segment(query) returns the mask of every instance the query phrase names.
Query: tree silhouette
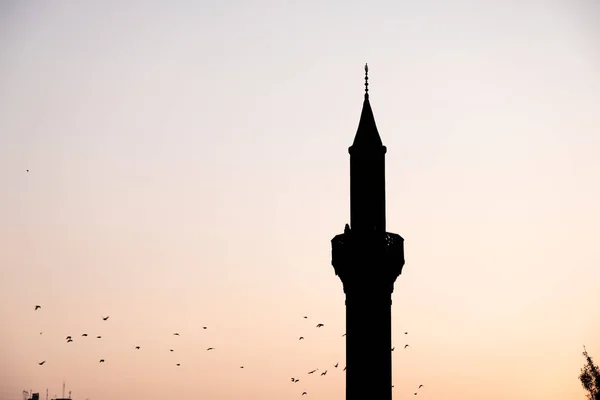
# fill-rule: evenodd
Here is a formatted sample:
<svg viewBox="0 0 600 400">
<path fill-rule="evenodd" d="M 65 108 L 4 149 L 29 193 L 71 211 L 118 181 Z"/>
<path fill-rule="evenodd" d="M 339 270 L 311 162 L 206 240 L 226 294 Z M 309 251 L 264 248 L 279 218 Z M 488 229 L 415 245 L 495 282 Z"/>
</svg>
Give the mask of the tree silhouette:
<svg viewBox="0 0 600 400">
<path fill-rule="evenodd" d="M 592 358 L 588 355 L 587 351 L 584 345 L 584 350 L 583 355 L 586 359 L 586 364 L 581 370 L 579 378 L 585 390 L 588 392 L 587 397 L 590 400 L 600 400 L 600 370 L 598 366 L 594 364 Z"/>
</svg>

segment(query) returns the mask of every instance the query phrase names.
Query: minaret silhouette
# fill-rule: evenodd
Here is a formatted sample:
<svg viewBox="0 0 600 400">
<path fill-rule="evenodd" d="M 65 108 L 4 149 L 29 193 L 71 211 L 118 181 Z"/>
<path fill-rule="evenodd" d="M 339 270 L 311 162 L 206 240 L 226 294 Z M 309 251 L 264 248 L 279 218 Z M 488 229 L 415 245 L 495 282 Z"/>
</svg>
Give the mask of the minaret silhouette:
<svg viewBox="0 0 600 400">
<path fill-rule="evenodd" d="M 391 309 L 391 297 L 395 280 L 400 275 L 404 263 L 403 238 L 396 234 L 386 232 L 385 187 L 385 155 L 387 150 L 378 133 L 369 99 L 368 86 L 368 66 L 365 64 L 365 96 L 358 129 L 350 150 L 350 227 L 347 223 L 343 233 L 332 238 L 332 264 L 336 274 L 341 279 L 346 298 L 346 400 L 390 400 L 392 396 Z"/>
</svg>

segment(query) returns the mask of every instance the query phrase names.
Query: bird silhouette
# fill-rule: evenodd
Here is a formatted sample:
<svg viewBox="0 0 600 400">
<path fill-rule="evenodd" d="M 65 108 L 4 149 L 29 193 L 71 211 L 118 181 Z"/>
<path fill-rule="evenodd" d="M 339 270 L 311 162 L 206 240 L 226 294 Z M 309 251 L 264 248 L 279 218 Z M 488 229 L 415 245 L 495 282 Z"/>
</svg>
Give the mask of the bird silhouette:
<svg viewBox="0 0 600 400">
<path fill-rule="evenodd" d="M 103 363 L 106 361 L 104 359 L 100 359 L 99 363 Z"/>
<path fill-rule="evenodd" d="M 28 168 L 26 171 L 27 172 L 29 172 Z"/>
<path fill-rule="evenodd" d="M 346 367 L 344 367 L 343 371 L 347 370 L 346 369 Z"/>
<path fill-rule="evenodd" d="M 417 395 L 416 391 L 414 394 L 415 395 Z"/>
<path fill-rule="evenodd" d="M 80 336 L 84 337 L 87 337 L 88 335 L 89 334 L 85 333 Z"/>
<path fill-rule="evenodd" d="M 406 348 L 410 346 L 407 344 L 403 347 Z"/>
<path fill-rule="evenodd" d="M 135 349 L 138 350 L 140 349 L 140 346 L 135 346 Z"/>
<path fill-rule="evenodd" d="M 173 352 L 175 350 L 171 349 L 170 348 L 170 352 Z"/>
<path fill-rule="evenodd" d="M 211 347 L 210 347 L 206 349 L 208 350 L 206 351 L 213 350 L 215 349 Z"/>
<path fill-rule="evenodd" d="M 73 338 L 71 336 L 67 336 L 66 339 L 67 340 L 69 340 Z"/>
<path fill-rule="evenodd" d="M 302 395 L 307 395 L 307 392 L 303 392 Z"/>
<path fill-rule="evenodd" d="M 172 335 L 180 336 L 179 333 L 175 333 Z"/>
<path fill-rule="evenodd" d="M 45 361 L 46 362 L 45 360 L 44 361 L 37 363 L 41 366 L 42 365 L 44 365 Z"/>
<path fill-rule="evenodd" d="M 40 334 L 41 336 L 43 332 L 40 332 Z"/>
<path fill-rule="evenodd" d="M 296 379 L 292 378 L 292 381 L 295 383 L 299 382 L 299 379 Z"/>
<path fill-rule="evenodd" d="M 308 374 L 312 374 L 318 370 L 319 369 L 314 369 L 316 370 L 313 370 L 309 372 L 308 373 Z"/>
<path fill-rule="evenodd" d="M 240 366 L 241 369 L 245 368 L 243 367 L 245 366 Z"/>
<path fill-rule="evenodd" d="M 424 387 L 423 386 L 422 384 L 421 385 L 420 384 L 418 388 Z"/>
<path fill-rule="evenodd" d="M 105 317 L 103 317 L 101 318 L 105 321 L 109 319 L 109 316 Z"/>
<path fill-rule="evenodd" d="M 305 319 L 307 319 L 307 316 L 302 317 Z"/>
<path fill-rule="evenodd" d="M 325 326 L 321 323 L 320 323 L 315 327 L 319 328 L 323 326 Z"/>
<path fill-rule="evenodd" d="M 73 340 L 72 339 L 68 339 L 67 342 L 68 343 L 73 342 Z"/>
<path fill-rule="evenodd" d="M 405 334 L 408 334 L 408 332 L 405 332 Z"/>
<path fill-rule="evenodd" d="M 342 337 L 346 336 L 346 334 L 345 332 L 342 336 Z"/>
<path fill-rule="evenodd" d="M 35 311 L 41 308 L 41 306 L 40 305 L 36 305 L 34 311 Z"/>
<path fill-rule="evenodd" d="M 101 336 L 97 336 L 97 339 L 101 339 Z"/>
<path fill-rule="evenodd" d="M 394 351 L 395 347 L 393 347 L 392 346 L 391 351 Z"/>
<path fill-rule="evenodd" d="M 338 367 L 339 363 L 337 363 L 333 366 L 336 368 Z"/>
<path fill-rule="evenodd" d="M 202 328 L 206 330 L 208 328 L 206 326 L 202 326 L 204 327 Z"/>
<path fill-rule="evenodd" d="M 180 363 L 177 363 L 176 366 L 180 366 Z"/>
<path fill-rule="evenodd" d="M 303 340 L 305 338 L 301 336 L 300 338 L 299 336 L 299 340 Z"/>
<path fill-rule="evenodd" d="M 322 376 L 326 375 L 327 371 L 326 369 L 325 371 L 321 373 L 321 377 Z"/>
</svg>

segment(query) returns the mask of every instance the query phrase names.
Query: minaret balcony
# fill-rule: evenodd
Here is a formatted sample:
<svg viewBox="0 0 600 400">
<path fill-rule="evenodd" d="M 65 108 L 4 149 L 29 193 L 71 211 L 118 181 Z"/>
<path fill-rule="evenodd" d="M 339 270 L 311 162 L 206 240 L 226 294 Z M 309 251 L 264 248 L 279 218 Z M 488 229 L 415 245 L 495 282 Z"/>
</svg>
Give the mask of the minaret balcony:
<svg viewBox="0 0 600 400">
<path fill-rule="evenodd" d="M 360 234 L 351 231 L 335 236 L 332 240 L 332 264 L 336 273 L 341 279 L 362 276 L 366 281 L 370 278 L 383 277 L 390 277 L 392 284 L 400 274 L 405 262 L 403 244 L 404 240 L 400 235 L 387 232 L 382 233 L 374 232 L 366 234 Z"/>
</svg>

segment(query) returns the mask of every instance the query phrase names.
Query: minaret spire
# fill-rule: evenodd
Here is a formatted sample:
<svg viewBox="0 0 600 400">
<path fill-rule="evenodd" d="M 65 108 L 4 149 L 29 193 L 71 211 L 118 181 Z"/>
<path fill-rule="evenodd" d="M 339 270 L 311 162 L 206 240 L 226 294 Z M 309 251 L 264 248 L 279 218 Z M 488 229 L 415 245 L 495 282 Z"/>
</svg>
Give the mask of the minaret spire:
<svg viewBox="0 0 600 400">
<path fill-rule="evenodd" d="M 365 99 L 368 99 L 369 95 L 368 94 L 368 64 L 365 64 L 365 68 L 364 66 L 365 72 Z"/>
<path fill-rule="evenodd" d="M 365 64 L 365 94 L 358 129 L 352 146 L 359 151 L 375 147 L 379 148 L 383 146 L 382 142 L 377 129 L 370 103 L 368 90 L 368 69 L 368 64 Z"/>
</svg>

